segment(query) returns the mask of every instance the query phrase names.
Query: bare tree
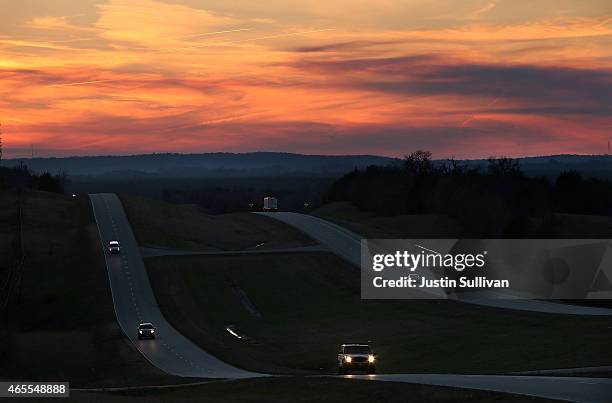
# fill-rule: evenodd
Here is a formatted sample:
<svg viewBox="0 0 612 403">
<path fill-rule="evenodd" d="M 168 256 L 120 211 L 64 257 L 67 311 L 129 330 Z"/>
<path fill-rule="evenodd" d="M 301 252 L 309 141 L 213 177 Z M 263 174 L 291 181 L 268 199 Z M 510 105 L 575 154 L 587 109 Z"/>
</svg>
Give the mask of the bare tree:
<svg viewBox="0 0 612 403">
<path fill-rule="evenodd" d="M 430 151 L 422 150 L 417 150 L 408 155 L 405 156 L 404 161 L 404 168 L 407 172 L 419 175 L 430 173 L 434 171 L 434 166 L 431 160 L 432 154 Z"/>
<path fill-rule="evenodd" d="M 487 170 L 490 175 L 497 176 L 522 176 L 522 172 L 518 160 L 506 157 L 490 157 L 488 160 L 488 165 Z"/>
</svg>

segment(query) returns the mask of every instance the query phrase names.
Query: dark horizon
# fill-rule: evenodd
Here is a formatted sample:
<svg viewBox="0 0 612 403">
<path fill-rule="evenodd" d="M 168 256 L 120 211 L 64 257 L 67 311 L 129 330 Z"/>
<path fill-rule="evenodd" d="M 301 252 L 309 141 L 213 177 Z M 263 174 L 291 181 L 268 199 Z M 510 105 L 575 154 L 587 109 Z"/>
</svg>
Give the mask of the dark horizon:
<svg viewBox="0 0 612 403">
<path fill-rule="evenodd" d="M 3 158 L 2 161 L 16 161 L 43 160 L 47 159 L 56 160 L 99 158 L 124 158 L 137 157 L 160 156 L 192 156 L 215 155 L 254 155 L 269 154 L 314 157 L 371 157 L 384 158 L 392 160 L 401 160 L 404 156 L 397 157 L 388 155 L 368 153 L 346 154 L 342 154 L 334 153 L 330 154 L 320 153 L 302 153 L 287 151 L 260 150 L 262 151 L 216 151 L 194 152 L 164 152 L 166 151 L 144 153 L 108 154 L 82 154 L 50 156 L 30 156 Z M 509 155 L 501 153 L 484 157 L 463 158 L 445 157 L 438 158 L 433 154 L 433 161 L 444 161 L 454 159 L 458 161 L 485 161 L 490 158 L 510 158 L 519 160 L 543 158 L 578 157 L 594 157 L 605 158 L 612 157 L 609 153 L 599 154 L 577 153 L 545 154 L 521 155 Z M 406 155 L 415 150 L 407 150 Z"/>
</svg>

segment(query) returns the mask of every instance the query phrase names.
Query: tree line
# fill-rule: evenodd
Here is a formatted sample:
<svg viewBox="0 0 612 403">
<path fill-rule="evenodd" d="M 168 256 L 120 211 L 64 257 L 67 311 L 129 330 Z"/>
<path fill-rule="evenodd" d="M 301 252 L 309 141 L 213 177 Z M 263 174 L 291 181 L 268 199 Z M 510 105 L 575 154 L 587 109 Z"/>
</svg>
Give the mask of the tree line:
<svg viewBox="0 0 612 403">
<path fill-rule="evenodd" d="M 63 194 L 67 176 L 66 174 L 53 175 L 47 172 L 40 174 L 32 173 L 27 166 L 23 165 L 19 167 L 0 167 L 0 190 L 15 188 L 25 188 L 57 193 Z"/>
<path fill-rule="evenodd" d="M 489 158 L 486 167 L 474 167 L 452 160 L 441 162 L 432 162 L 430 151 L 418 150 L 406 156 L 401 163 L 384 166 L 373 165 L 363 170 L 355 170 L 343 176 L 332 185 L 325 198 L 325 202 L 350 201 L 362 210 L 385 215 L 414 214 L 442 214 L 453 218 L 462 225 L 466 236 L 483 237 L 501 237 L 546 236 L 554 233 L 558 220 L 556 213 L 599 215 L 612 215 L 612 184 L 607 180 L 583 177 L 576 171 L 563 171 L 554 181 L 524 175 L 517 160 L 510 158 Z"/>
</svg>

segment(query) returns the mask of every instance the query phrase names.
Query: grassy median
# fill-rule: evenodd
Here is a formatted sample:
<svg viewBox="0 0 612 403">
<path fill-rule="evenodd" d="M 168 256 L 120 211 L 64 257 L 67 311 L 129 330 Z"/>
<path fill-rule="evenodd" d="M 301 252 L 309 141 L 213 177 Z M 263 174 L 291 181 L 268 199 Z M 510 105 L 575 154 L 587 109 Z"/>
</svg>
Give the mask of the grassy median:
<svg viewBox="0 0 612 403">
<path fill-rule="evenodd" d="M 303 253 L 299 254 L 259 255 L 232 257 L 170 257 L 147 259 L 147 266 L 154 290 L 166 318 L 181 332 L 211 353 L 235 365 L 254 370 L 284 373 L 334 373 L 338 344 L 345 342 L 371 342 L 379 357 L 378 369 L 385 373 L 414 372 L 447 373 L 494 373 L 551 368 L 608 365 L 612 364 L 612 351 L 609 347 L 612 331 L 609 318 L 564 316 L 495 309 L 447 301 L 368 301 L 360 299 L 359 272 L 332 255 L 324 253 Z M 228 325 L 248 339 L 238 339 L 225 330 Z"/>
<path fill-rule="evenodd" d="M 208 214 L 201 208 L 195 205 L 178 205 L 134 196 L 122 195 L 121 200 L 138 242 L 142 246 L 170 249 L 203 251 L 228 250 L 241 250 L 258 247 L 267 249 L 306 246 L 314 244 L 312 240 L 298 231 L 275 220 L 264 216 L 247 213 L 236 213 L 217 215 Z"/>
</svg>

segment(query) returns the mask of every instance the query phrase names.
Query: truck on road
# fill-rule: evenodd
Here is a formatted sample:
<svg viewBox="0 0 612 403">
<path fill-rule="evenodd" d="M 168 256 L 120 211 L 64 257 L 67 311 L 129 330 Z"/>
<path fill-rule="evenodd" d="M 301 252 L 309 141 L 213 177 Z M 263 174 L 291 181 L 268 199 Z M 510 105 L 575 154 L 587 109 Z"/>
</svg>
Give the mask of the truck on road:
<svg viewBox="0 0 612 403">
<path fill-rule="evenodd" d="M 370 346 L 366 344 L 342 344 L 339 349 L 338 356 L 338 371 L 340 375 L 344 375 L 354 371 L 363 371 L 367 374 L 376 374 L 376 354 L 372 352 Z"/>
<path fill-rule="evenodd" d="M 263 211 L 270 212 L 278 211 L 278 200 L 274 197 L 264 197 L 263 204 Z"/>
</svg>

